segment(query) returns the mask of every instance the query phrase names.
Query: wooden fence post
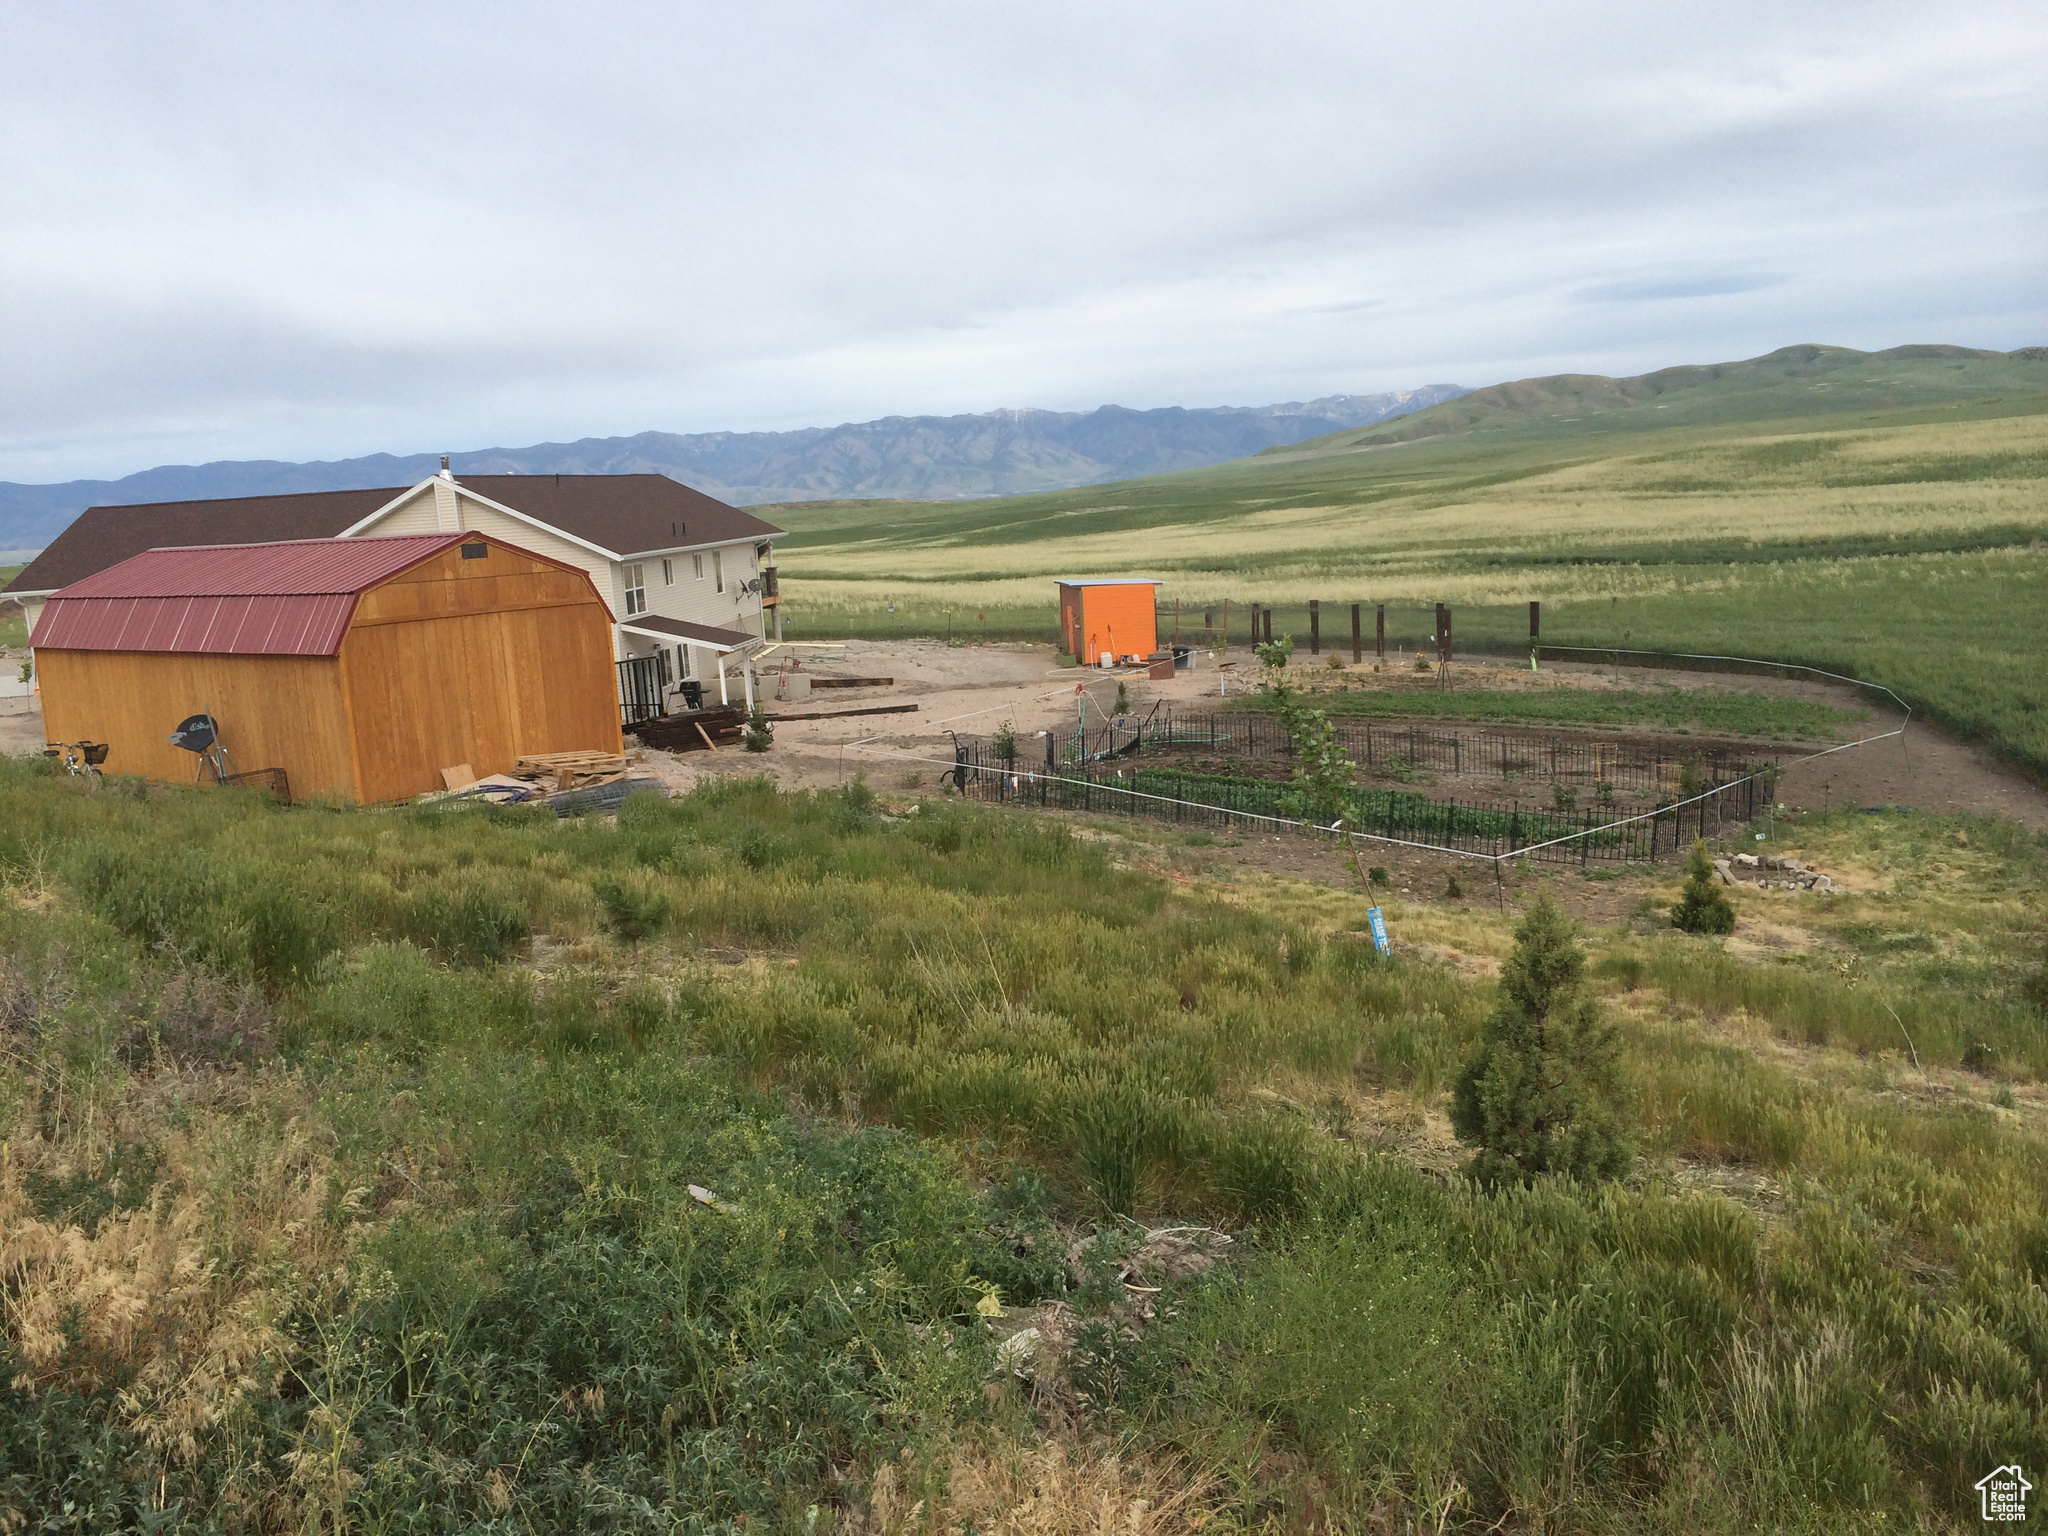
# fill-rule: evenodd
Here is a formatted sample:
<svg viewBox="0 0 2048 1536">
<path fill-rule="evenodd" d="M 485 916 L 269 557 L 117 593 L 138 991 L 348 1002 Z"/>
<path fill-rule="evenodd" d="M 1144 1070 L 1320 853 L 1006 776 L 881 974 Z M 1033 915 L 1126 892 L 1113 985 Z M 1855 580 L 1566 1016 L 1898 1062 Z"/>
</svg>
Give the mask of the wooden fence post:
<svg viewBox="0 0 2048 1536">
<path fill-rule="evenodd" d="M 1376 625 L 1376 660 L 1383 665 L 1385 658 L 1385 604 L 1377 604 Z"/>
<path fill-rule="evenodd" d="M 1350 608 L 1352 643 L 1352 660 L 1354 664 L 1362 663 L 1361 605 L 1353 603 Z"/>
<path fill-rule="evenodd" d="M 1320 607 L 1319 600 L 1311 599 L 1309 605 L 1310 653 L 1314 655 L 1320 654 L 1320 635 L 1319 631 Z"/>
</svg>

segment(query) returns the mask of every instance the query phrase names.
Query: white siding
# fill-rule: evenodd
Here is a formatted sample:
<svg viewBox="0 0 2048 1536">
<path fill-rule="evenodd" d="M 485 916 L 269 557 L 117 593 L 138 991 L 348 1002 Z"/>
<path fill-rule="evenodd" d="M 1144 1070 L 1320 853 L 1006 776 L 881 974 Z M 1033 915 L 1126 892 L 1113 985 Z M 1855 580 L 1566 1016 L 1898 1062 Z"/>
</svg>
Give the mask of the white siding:
<svg viewBox="0 0 2048 1536">
<path fill-rule="evenodd" d="M 362 535 L 385 536 L 435 533 L 439 531 L 434 497 L 429 489 L 423 488 L 411 498 L 386 512 L 375 524 L 360 530 Z"/>
</svg>

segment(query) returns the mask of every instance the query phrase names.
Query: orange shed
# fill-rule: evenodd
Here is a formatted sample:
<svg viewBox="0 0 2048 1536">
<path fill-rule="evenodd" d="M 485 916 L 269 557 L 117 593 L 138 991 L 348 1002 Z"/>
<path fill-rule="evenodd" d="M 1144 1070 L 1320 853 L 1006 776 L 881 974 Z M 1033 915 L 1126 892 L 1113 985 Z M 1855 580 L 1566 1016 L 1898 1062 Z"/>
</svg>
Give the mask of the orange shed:
<svg viewBox="0 0 2048 1536">
<path fill-rule="evenodd" d="M 50 598 L 32 634 L 49 740 L 106 742 L 108 772 L 191 782 L 197 761 L 166 738 L 188 716 L 211 713 L 236 770 L 284 769 L 294 796 L 324 794 L 362 802 L 389 801 L 441 787 L 440 769 L 468 763 L 479 775 L 509 770 L 519 754 L 621 748 L 609 612 L 586 573 L 477 532 L 151 550 L 72 584 Z"/>
<path fill-rule="evenodd" d="M 1155 579 L 1101 578 L 1059 582 L 1061 630 L 1064 648 L 1086 665 L 1098 664 L 1106 653 L 1117 662 L 1147 658 L 1157 650 Z"/>
</svg>

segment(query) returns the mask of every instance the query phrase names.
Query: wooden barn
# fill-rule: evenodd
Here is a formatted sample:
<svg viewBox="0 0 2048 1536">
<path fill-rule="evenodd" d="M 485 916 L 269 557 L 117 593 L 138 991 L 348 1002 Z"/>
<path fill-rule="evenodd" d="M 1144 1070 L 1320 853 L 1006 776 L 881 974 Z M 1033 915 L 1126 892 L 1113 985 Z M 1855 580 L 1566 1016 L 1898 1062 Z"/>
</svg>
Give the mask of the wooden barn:
<svg viewBox="0 0 2048 1536">
<path fill-rule="evenodd" d="M 1098 665 L 1106 655 L 1115 663 L 1147 659 L 1157 651 L 1156 596 L 1157 581 L 1129 577 L 1059 581 L 1061 634 L 1065 648 L 1085 665 Z"/>
<path fill-rule="evenodd" d="M 586 573 L 482 533 L 439 534 L 158 549 L 142 553 L 55 592 L 38 619 L 31 639 L 41 684 L 48 740 L 107 742 L 106 772 L 190 783 L 198 760 L 166 739 L 187 716 L 212 714 L 235 770 L 284 769 L 294 798 L 327 795 L 366 803 L 396 800 L 442 787 L 441 768 L 468 764 L 479 774 L 508 771 L 523 753 L 622 749 L 609 611 Z"/>
</svg>

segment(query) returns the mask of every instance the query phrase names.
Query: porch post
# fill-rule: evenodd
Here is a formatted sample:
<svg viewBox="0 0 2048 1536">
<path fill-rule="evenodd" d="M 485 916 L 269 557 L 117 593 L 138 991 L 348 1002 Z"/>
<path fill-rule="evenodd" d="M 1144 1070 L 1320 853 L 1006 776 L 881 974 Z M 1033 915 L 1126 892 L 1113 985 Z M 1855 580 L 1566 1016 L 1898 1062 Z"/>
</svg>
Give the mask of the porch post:
<svg viewBox="0 0 2048 1536">
<path fill-rule="evenodd" d="M 718 652 L 719 691 L 721 706 L 729 704 L 728 684 L 726 668 L 726 652 Z"/>
<path fill-rule="evenodd" d="M 755 709 L 754 677 L 751 657 L 743 659 L 743 680 L 747 710 L 750 715 Z"/>
</svg>

